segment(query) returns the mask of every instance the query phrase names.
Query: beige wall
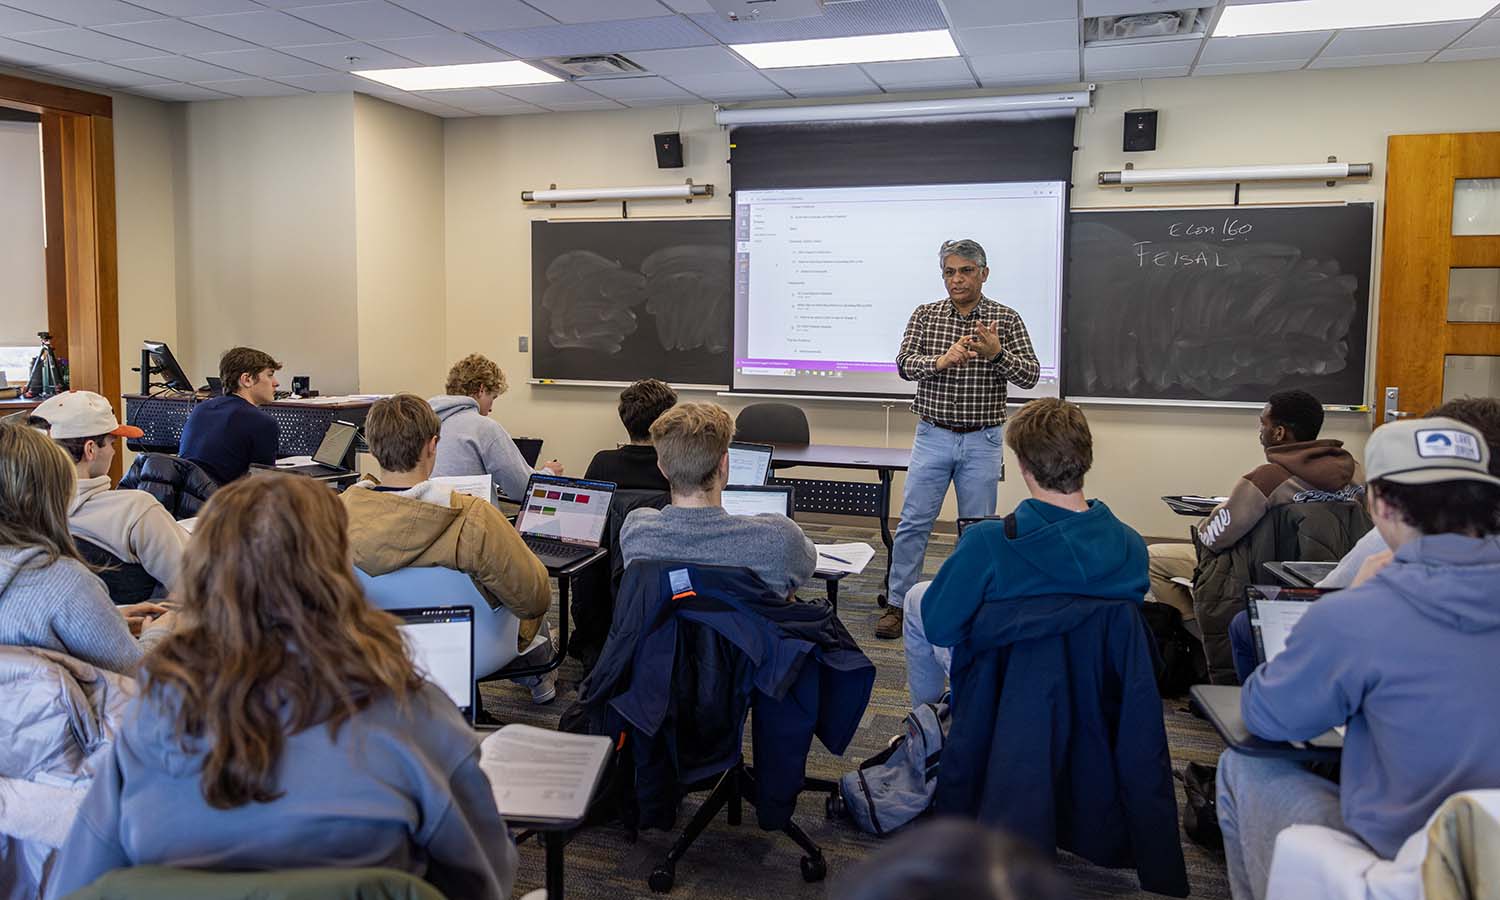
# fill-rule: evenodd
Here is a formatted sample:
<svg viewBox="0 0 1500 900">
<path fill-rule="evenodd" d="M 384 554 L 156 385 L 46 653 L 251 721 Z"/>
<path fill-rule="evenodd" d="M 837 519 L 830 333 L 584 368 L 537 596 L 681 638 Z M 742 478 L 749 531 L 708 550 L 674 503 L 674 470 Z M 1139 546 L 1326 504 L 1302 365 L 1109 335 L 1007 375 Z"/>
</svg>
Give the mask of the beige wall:
<svg viewBox="0 0 1500 900">
<path fill-rule="evenodd" d="M 174 134 L 184 115 L 181 107 L 131 95 L 117 94 L 114 99 L 117 238 L 121 383 L 123 391 L 131 394 L 139 389 L 139 374 L 129 370 L 139 364 L 139 351 L 142 340 L 161 340 L 173 347 L 174 355 L 187 349 L 178 341 L 176 238 L 177 192 L 174 183 L 175 144 Z M 187 374 L 200 385 L 207 371 L 192 368 Z M 190 365 L 184 356 L 179 362 Z"/>
<path fill-rule="evenodd" d="M 0 259 L 4 260 L 3 302 L 0 306 L 0 346 L 18 346 L 35 347 L 38 343 L 37 332 L 48 329 L 45 262 L 45 247 L 39 125 L 33 122 L 0 121 L 0 192 Z"/>
</svg>

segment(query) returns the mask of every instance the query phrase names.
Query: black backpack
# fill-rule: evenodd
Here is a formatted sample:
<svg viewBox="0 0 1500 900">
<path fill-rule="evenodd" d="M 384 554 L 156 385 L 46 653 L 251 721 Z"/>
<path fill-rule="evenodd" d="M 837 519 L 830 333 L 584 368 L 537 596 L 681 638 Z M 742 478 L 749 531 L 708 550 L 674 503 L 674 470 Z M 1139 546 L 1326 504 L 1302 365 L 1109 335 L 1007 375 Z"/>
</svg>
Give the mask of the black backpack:
<svg viewBox="0 0 1500 900">
<path fill-rule="evenodd" d="M 1201 641 L 1185 628 L 1180 611 L 1168 604 L 1157 602 L 1145 602 L 1140 609 L 1156 647 L 1161 664 L 1157 676 L 1159 694 L 1164 698 L 1182 696 L 1192 684 L 1205 683 L 1209 681 L 1207 662 Z"/>
</svg>

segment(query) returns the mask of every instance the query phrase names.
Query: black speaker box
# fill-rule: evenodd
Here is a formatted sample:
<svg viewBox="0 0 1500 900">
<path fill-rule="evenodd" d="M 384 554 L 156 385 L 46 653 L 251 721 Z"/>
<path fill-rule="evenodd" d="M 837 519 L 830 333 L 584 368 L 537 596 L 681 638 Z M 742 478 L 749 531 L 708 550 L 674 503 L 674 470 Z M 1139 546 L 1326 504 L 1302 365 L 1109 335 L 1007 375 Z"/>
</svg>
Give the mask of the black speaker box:
<svg viewBox="0 0 1500 900">
<path fill-rule="evenodd" d="M 654 145 L 658 168 L 680 168 L 684 166 L 683 148 L 679 132 L 666 132 L 654 134 Z"/>
<path fill-rule="evenodd" d="M 1135 109 L 1126 111 L 1124 115 L 1124 126 L 1123 149 L 1128 152 L 1151 151 L 1156 149 L 1158 114 L 1156 109 Z"/>
</svg>

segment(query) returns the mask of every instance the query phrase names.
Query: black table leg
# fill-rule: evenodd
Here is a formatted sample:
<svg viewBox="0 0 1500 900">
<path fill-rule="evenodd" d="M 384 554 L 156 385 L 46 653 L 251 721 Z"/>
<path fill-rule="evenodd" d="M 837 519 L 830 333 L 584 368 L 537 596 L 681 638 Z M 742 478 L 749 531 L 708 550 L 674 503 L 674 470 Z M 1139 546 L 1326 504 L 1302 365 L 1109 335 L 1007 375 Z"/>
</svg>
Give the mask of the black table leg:
<svg viewBox="0 0 1500 900">
<path fill-rule="evenodd" d="M 880 607 L 887 607 L 893 547 L 893 538 L 889 524 L 889 509 L 893 483 L 893 474 L 891 469 L 879 469 L 877 473 L 881 487 L 880 514 L 879 520 L 882 540 L 887 551 L 887 559 L 883 587 L 877 598 L 877 602 Z"/>
<path fill-rule="evenodd" d="M 827 598 L 835 615 L 837 615 L 838 609 L 838 588 L 839 582 L 836 578 L 825 581 Z"/>
<path fill-rule="evenodd" d="M 545 850 L 546 880 L 546 895 L 549 900 L 564 900 L 564 849 L 566 845 L 566 833 L 561 831 L 547 831 L 542 833 Z"/>
<path fill-rule="evenodd" d="M 572 575 L 567 575 L 558 578 L 559 610 L 559 629 L 558 646 L 555 661 L 559 668 L 563 660 L 567 658 L 569 633 L 569 594 Z"/>
</svg>

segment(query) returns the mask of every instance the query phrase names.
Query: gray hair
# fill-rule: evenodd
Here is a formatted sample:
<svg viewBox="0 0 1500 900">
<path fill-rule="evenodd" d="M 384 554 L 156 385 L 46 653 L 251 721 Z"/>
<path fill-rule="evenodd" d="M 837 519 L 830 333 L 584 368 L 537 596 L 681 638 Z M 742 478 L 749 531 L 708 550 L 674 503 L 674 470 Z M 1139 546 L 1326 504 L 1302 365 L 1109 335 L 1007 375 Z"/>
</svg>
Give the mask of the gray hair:
<svg viewBox="0 0 1500 900">
<path fill-rule="evenodd" d="M 980 244 L 971 239 L 944 241 L 940 248 L 939 259 L 939 267 L 943 267 L 948 256 L 955 255 L 973 262 L 981 268 L 987 267 L 987 258 L 984 250 Z"/>
</svg>

